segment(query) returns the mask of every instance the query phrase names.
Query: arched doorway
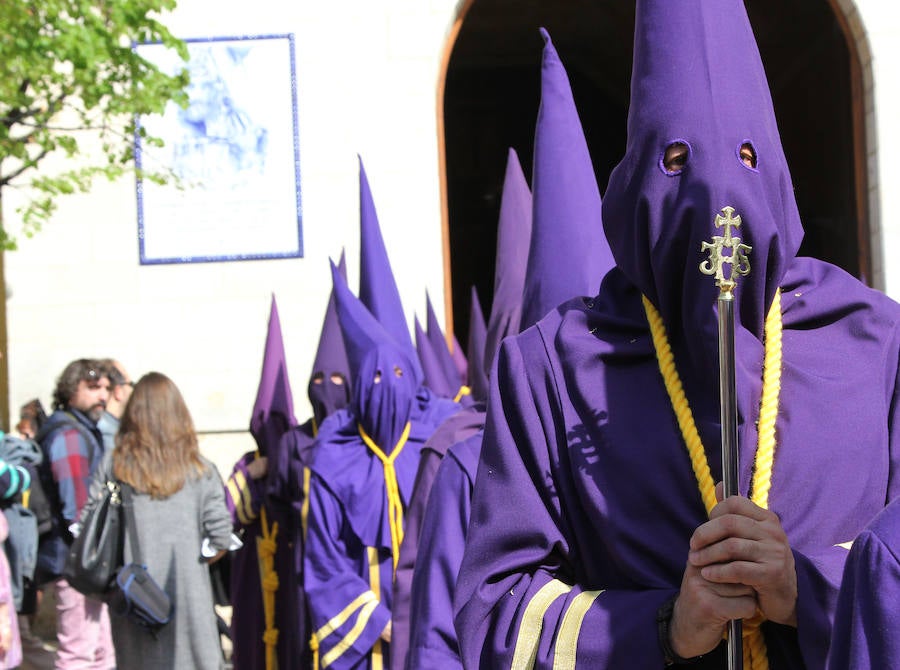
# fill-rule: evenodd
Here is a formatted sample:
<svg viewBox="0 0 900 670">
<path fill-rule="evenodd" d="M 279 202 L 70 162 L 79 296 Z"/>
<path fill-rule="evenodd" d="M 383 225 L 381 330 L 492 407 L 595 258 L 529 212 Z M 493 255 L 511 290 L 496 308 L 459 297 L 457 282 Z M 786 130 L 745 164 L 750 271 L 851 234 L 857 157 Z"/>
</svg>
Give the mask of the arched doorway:
<svg viewBox="0 0 900 670">
<path fill-rule="evenodd" d="M 470 285 L 476 287 L 486 315 L 491 305 L 497 218 L 507 147 L 516 149 L 530 179 L 533 133 L 539 102 L 541 40 L 537 28 L 546 26 L 568 72 L 601 190 L 624 149 L 634 18 L 634 4 L 613 0 L 542 2 L 538 0 L 471 0 L 463 6 L 448 60 L 443 88 L 443 139 L 448 249 L 453 328 L 462 343 L 468 330 Z M 844 15 L 827 0 L 745 0 L 767 72 L 806 234 L 801 254 L 819 257 L 865 279 L 872 277 L 867 191 L 865 119 L 859 60 L 851 47 Z"/>
</svg>

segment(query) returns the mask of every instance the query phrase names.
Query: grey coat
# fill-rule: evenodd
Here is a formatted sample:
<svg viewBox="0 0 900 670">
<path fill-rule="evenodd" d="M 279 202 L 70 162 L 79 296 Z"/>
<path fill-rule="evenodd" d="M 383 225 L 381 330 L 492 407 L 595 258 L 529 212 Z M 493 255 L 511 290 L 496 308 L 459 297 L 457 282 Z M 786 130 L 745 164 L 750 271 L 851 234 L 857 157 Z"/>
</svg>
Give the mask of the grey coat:
<svg viewBox="0 0 900 670">
<path fill-rule="evenodd" d="M 157 670 L 220 670 L 224 664 L 215 615 L 208 565 L 201 559 L 200 550 L 203 538 L 208 537 L 214 549 L 227 549 L 230 540 L 231 522 L 224 498 L 223 482 L 214 465 L 204 459 L 208 471 L 201 478 L 188 480 L 183 488 L 166 499 L 155 500 L 144 494 L 134 494 L 134 514 L 142 558 L 152 576 L 165 590 L 173 602 L 173 618 L 158 634 L 156 639 L 139 626 L 111 610 L 110 615 L 118 668 Z M 111 453 L 107 453 L 94 478 L 90 506 L 97 498 L 95 494 L 111 474 Z M 127 536 L 136 529 L 126 528 L 125 563 L 132 562 L 131 548 Z"/>
</svg>

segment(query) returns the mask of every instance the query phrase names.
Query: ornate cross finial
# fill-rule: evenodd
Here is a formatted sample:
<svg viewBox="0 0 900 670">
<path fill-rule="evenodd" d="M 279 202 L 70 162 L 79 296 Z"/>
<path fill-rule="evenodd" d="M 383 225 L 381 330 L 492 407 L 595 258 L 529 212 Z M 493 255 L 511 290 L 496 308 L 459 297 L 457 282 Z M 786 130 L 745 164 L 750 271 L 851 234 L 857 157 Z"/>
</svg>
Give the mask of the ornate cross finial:
<svg viewBox="0 0 900 670">
<path fill-rule="evenodd" d="M 749 275 L 750 269 L 748 255 L 752 247 L 742 243 L 740 238 L 732 235 L 732 229 L 741 227 L 741 215 L 736 215 L 733 207 L 727 206 L 722 209 L 721 213 L 716 215 L 715 222 L 716 228 L 725 228 L 725 236 L 713 236 L 712 242 L 701 242 L 701 253 L 709 250 L 709 258 L 700 264 L 700 272 L 709 275 L 716 275 L 716 284 L 722 292 L 732 291 L 736 285 L 736 277 Z M 724 269 L 725 264 L 731 264 L 731 271 L 726 279 Z M 723 249 L 730 249 L 730 255 L 723 255 Z"/>
</svg>

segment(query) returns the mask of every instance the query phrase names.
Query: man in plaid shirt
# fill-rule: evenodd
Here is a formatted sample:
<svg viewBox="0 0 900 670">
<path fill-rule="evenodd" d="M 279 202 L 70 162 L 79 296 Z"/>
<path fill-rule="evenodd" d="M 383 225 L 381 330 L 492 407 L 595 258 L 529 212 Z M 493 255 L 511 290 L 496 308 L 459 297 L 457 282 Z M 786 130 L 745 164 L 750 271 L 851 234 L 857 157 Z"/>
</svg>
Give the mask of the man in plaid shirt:
<svg viewBox="0 0 900 670">
<path fill-rule="evenodd" d="M 57 601 L 57 633 L 59 644 L 56 661 L 57 669 L 85 668 L 108 670 L 116 666 L 106 604 L 82 595 L 60 577 L 72 536 L 68 527 L 76 521 L 87 499 L 91 475 L 102 460 L 104 451 L 102 437 L 97 427 L 97 422 L 105 409 L 109 392 L 109 373 L 98 360 L 80 359 L 70 363 L 59 377 L 54 395 L 54 412 L 43 426 L 37 439 L 45 456 L 40 471 L 42 483 L 54 512 L 52 529 L 41 538 L 38 556 L 38 572 L 42 583 L 53 582 Z"/>
</svg>

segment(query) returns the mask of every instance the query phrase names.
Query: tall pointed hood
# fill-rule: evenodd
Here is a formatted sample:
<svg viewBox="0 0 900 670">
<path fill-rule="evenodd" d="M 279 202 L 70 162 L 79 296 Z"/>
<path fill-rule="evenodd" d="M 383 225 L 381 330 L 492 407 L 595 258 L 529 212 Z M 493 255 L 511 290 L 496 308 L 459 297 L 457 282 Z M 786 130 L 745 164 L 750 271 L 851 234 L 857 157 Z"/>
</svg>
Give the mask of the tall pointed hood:
<svg viewBox="0 0 900 670">
<path fill-rule="evenodd" d="M 414 365 L 408 348 L 399 346 L 362 303 L 350 291 L 333 262 L 331 266 L 336 307 L 354 382 L 352 391 L 351 412 L 371 438 L 387 453 L 393 449 L 411 415 L 416 394 L 423 381 L 418 363 Z"/>
<path fill-rule="evenodd" d="M 427 336 L 432 348 L 444 371 L 445 378 L 451 386 L 455 386 L 454 395 L 462 383 L 458 370 L 448 347 L 446 337 L 438 321 L 427 291 L 426 292 L 427 326 Z"/>
<path fill-rule="evenodd" d="M 461 379 L 464 383 L 467 377 L 468 365 L 468 359 L 466 355 L 454 333 L 451 337 L 452 340 L 451 355 L 460 379 Z"/>
<path fill-rule="evenodd" d="M 468 344 L 469 363 L 467 374 L 467 383 L 471 390 L 472 396 L 476 401 L 486 401 L 489 388 L 487 371 L 483 365 L 486 334 L 486 327 L 482 309 L 475 286 L 471 287 L 471 295 Z"/>
<path fill-rule="evenodd" d="M 276 301 L 273 294 L 272 299 L 260 381 L 250 421 L 250 431 L 254 438 L 262 455 L 276 448 L 283 434 L 297 423 L 294 415 L 292 394 L 288 377 L 282 334 Z"/>
<path fill-rule="evenodd" d="M 359 298 L 369 311 L 401 347 L 407 347 L 410 353 L 414 353 L 413 345 L 398 289 L 383 239 L 372 195 L 361 157 L 359 163 L 360 233 L 360 281 Z"/>
<path fill-rule="evenodd" d="M 508 154 L 499 215 L 492 308 L 488 322 L 484 354 L 484 368 L 489 371 L 502 339 L 518 333 L 522 309 L 522 299 L 532 224 L 532 197 L 515 150 L 510 148 Z"/>
<path fill-rule="evenodd" d="M 545 42 L 541 74 L 541 100 L 535 135 L 533 181 L 533 219 L 522 309 L 521 330 L 528 328 L 561 303 L 575 296 L 596 294 L 602 278 L 615 264 L 602 227 L 601 199 L 583 130 L 576 108 L 567 74 L 547 31 L 542 28 L 540 32 Z"/>
<path fill-rule="evenodd" d="M 415 336 L 417 352 L 424 375 L 424 384 L 438 396 L 448 398 L 453 398 L 456 391 L 446 378 L 443 367 L 434 352 L 431 342 L 422 328 L 417 317 L 414 317 Z"/>
<path fill-rule="evenodd" d="M 347 406 L 350 400 L 351 382 L 350 367 L 337 316 L 333 289 L 328 302 L 308 388 L 308 394 L 313 410 L 316 425 L 320 426 L 325 417 L 337 410 Z M 345 255 L 342 250 L 338 270 L 346 282 L 346 272 Z"/>
<path fill-rule="evenodd" d="M 701 244 L 725 233 L 714 225 L 715 216 L 726 206 L 734 207 L 743 224 L 731 233 L 752 246 L 750 275 L 740 279 L 735 295 L 738 321 L 757 341 L 762 339 L 764 318 L 775 292 L 802 240 L 802 229 L 763 67 L 742 0 L 638 0 L 626 154 L 611 176 L 603 204 L 603 223 L 619 269 L 659 308 L 680 363 L 698 370 L 715 360 L 716 323 L 715 302 L 718 291 L 713 279 L 699 272 L 698 267 L 708 254 L 700 254 Z M 688 153 L 683 167 L 664 165 L 666 147 L 681 142 Z M 745 144 L 756 153 L 755 167 L 744 164 L 739 153 Z"/>
</svg>

